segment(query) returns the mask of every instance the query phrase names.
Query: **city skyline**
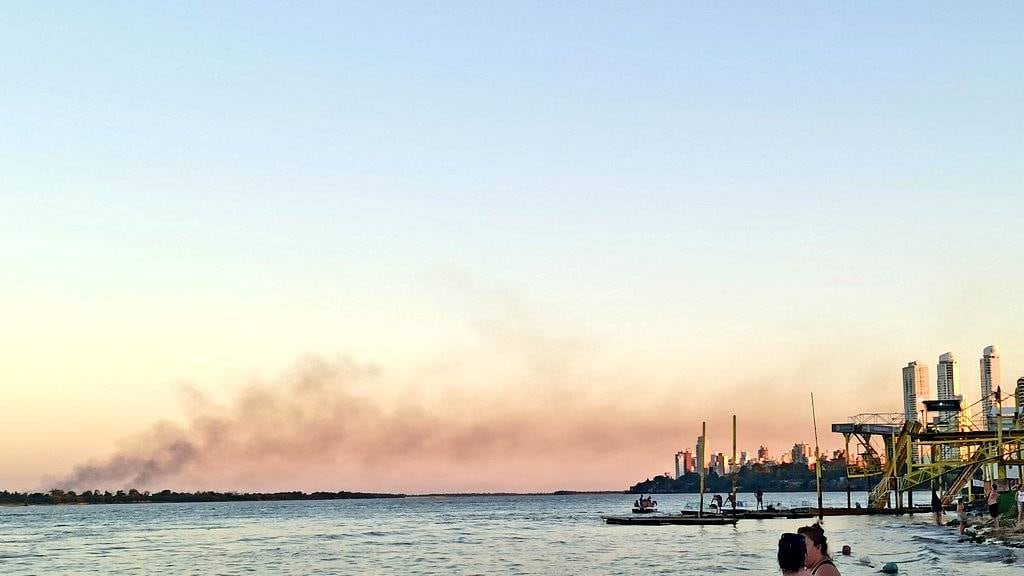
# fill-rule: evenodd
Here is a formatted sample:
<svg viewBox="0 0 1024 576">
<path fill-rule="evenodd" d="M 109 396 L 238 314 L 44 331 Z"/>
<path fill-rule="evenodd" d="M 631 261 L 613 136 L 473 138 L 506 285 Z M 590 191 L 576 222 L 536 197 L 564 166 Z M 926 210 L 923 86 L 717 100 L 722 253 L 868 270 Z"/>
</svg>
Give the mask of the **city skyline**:
<svg viewBox="0 0 1024 576">
<path fill-rule="evenodd" d="M 964 391 L 959 376 L 959 364 L 957 356 L 952 351 L 940 355 L 937 367 L 935 399 L 943 400 L 960 399 L 962 403 L 960 425 L 972 425 L 988 430 L 995 430 L 994 392 L 1000 391 L 1005 410 L 1008 402 L 1013 404 L 1012 408 L 1021 408 L 1024 403 L 1024 377 L 1018 378 L 1015 388 L 1002 390 L 1001 363 L 998 345 L 990 345 L 983 348 L 980 358 L 979 400 L 972 404 Z M 919 421 L 924 410 L 923 401 L 931 399 L 929 386 L 927 365 L 915 359 L 902 368 L 904 409 L 905 419 Z M 976 403 L 975 414 L 970 414 Z"/>
</svg>

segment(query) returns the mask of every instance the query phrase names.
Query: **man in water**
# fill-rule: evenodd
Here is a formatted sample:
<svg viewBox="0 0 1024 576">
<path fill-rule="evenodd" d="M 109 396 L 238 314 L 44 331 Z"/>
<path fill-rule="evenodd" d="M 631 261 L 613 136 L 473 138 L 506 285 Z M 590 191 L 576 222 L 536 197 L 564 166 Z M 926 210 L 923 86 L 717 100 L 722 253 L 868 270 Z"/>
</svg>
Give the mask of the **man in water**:
<svg viewBox="0 0 1024 576">
<path fill-rule="evenodd" d="M 962 497 L 957 497 L 957 507 L 956 509 L 959 522 L 959 531 L 960 535 L 964 535 L 967 524 L 967 518 L 966 507 L 964 501 Z"/>
<path fill-rule="evenodd" d="M 1018 517 L 1017 526 L 1018 530 L 1024 529 L 1024 479 L 1019 480 L 1017 485 L 1016 500 L 1018 511 Z"/>
<path fill-rule="evenodd" d="M 932 487 L 931 508 L 937 525 L 942 526 L 943 524 L 942 520 L 943 510 L 941 501 L 934 486 Z"/>
<path fill-rule="evenodd" d="M 999 510 L 999 506 L 998 501 L 999 497 L 999 493 L 995 486 L 995 482 L 990 482 L 988 487 L 987 500 L 988 508 L 992 524 L 996 525 L 998 524 Z"/>
</svg>

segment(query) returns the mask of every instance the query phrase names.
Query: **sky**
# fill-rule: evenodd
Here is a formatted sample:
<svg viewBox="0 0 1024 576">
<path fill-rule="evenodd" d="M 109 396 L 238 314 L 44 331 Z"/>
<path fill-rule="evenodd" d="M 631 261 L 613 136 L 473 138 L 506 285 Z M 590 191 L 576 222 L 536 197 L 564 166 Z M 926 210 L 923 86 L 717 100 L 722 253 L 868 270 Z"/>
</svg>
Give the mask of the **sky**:
<svg viewBox="0 0 1024 576">
<path fill-rule="evenodd" d="M 813 438 L 809 396 L 814 391 L 822 448 L 842 445 L 827 426 L 853 414 L 901 410 L 901 367 L 916 359 L 933 366 L 942 352 L 958 353 L 965 394 L 979 399 L 978 359 L 985 345 L 1001 346 L 1005 389 L 1024 373 L 1023 300 L 1024 75 L 1024 8 L 1015 3 L 541 3 L 7 3 L 0 19 L 0 376 L 0 488 L 305 489 L 423 492 L 619 489 L 671 468 L 674 451 L 693 447 L 704 420 L 714 449 L 728 451 L 730 414 L 738 415 L 740 449 L 766 444 L 775 454 Z"/>
</svg>

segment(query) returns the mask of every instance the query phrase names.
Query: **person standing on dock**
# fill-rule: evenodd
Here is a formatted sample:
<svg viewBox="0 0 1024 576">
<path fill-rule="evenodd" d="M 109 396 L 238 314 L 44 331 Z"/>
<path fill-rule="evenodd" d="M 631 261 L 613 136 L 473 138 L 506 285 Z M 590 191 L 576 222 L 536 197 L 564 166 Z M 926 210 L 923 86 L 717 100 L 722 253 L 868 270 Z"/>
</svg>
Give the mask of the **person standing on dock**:
<svg viewBox="0 0 1024 576">
<path fill-rule="evenodd" d="M 763 497 L 764 493 L 762 489 L 758 487 L 755 493 L 756 503 L 756 508 L 759 510 L 763 510 L 764 506 L 763 505 Z"/>
<path fill-rule="evenodd" d="M 841 576 L 828 553 L 827 539 L 820 524 L 816 523 L 810 526 L 805 526 L 798 529 L 798 533 L 804 537 L 806 542 L 806 553 L 805 565 L 813 576 Z"/>
</svg>

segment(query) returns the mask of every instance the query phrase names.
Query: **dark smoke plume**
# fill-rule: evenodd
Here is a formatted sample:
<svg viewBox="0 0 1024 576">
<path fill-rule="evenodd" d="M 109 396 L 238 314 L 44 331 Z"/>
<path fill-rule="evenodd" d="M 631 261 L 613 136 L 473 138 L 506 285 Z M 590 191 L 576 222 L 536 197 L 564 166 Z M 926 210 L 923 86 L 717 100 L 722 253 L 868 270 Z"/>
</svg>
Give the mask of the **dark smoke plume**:
<svg viewBox="0 0 1024 576">
<path fill-rule="evenodd" d="M 382 469 L 410 461 L 469 466 L 492 459 L 496 453 L 507 459 L 522 456 L 556 459 L 566 454 L 609 455 L 655 438 L 678 436 L 683 423 L 675 418 L 653 418 L 649 407 L 644 413 L 631 413 L 615 406 L 618 402 L 601 403 L 565 394 L 564 387 L 553 384 L 548 394 L 538 387 L 520 395 L 509 389 L 452 396 L 434 404 L 417 401 L 400 402 L 389 409 L 354 390 L 379 383 L 379 370 L 344 359 L 332 361 L 310 357 L 277 383 L 252 385 L 226 406 L 212 403 L 196 390 L 185 391 L 185 425 L 162 422 L 132 440 L 130 444 L 105 461 L 81 465 L 56 485 L 61 488 L 78 490 L 102 487 L 164 488 L 168 482 L 189 483 L 189 479 L 220 470 L 242 468 L 301 467 L 310 463 L 335 462 L 340 476 L 353 469 Z M 609 430 L 609 421 L 619 424 Z"/>
</svg>

